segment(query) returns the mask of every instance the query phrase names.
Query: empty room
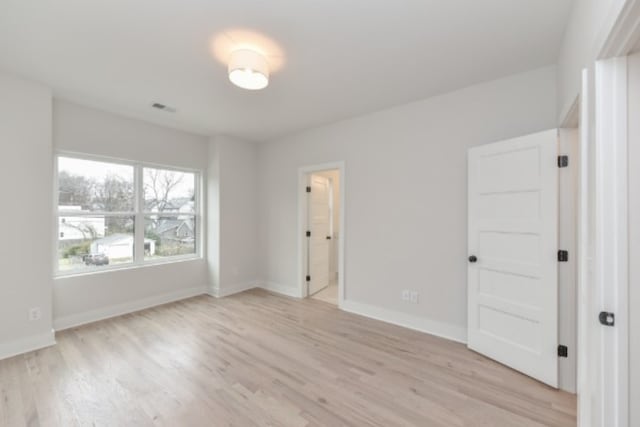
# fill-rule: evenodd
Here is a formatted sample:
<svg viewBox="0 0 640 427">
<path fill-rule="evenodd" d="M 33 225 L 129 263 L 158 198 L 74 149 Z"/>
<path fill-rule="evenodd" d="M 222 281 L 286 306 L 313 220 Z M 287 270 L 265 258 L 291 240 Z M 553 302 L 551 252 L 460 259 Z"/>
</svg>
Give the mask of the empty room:
<svg viewBox="0 0 640 427">
<path fill-rule="evenodd" d="M 0 180 L 2 235 L 0 250 L 0 426 L 201 426 L 640 427 L 640 44 L 640 0 L 351 0 L 347 1 L 169 0 L 0 0 Z"/>
</svg>

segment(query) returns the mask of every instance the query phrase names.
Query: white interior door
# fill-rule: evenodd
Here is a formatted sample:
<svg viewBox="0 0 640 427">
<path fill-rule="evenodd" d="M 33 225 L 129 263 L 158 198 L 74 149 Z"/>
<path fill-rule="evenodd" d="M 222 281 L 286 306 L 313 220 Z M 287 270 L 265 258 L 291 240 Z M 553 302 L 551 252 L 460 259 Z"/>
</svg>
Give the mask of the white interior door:
<svg viewBox="0 0 640 427">
<path fill-rule="evenodd" d="M 328 286 L 329 282 L 330 256 L 330 241 L 331 235 L 330 224 L 331 220 L 330 215 L 330 183 L 328 178 L 316 175 L 311 175 L 310 180 L 311 192 L 309 196 L 309 229 L 310 233 L 309 242 L 309 251 L 308 260 L 310 281 L 309 282 L 309 296 Z"/>
<path fill-rule="evenodd" d="M 471 149 L 468 158 L 468 237 L 469 253 L 468 276 L 468 347 L 554 387 L 558 381 L 558 279 L 557 275 L 558 249 L 558 199 L 557 130 L 543 132 Z"/>
</svg>

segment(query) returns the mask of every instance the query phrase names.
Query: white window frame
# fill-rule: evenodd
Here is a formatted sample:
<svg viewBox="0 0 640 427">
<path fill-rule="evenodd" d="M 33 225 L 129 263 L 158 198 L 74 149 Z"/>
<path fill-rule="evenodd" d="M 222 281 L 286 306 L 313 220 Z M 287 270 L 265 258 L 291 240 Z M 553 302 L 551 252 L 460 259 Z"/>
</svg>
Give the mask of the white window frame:
<svg viewBox="0 0 640 427">
<path fill-rule="evenodd" d="M 203 246 L 202 242 L 204 229 L 202 209 L 202 170 L 148 162 L 134 161 L 125 159 L 67 151 L 56 151 L 54 155 L 53 199 L 53 216 L 54 220 L 53 235 L 53 255 L 54 277 L 58 278 L 105 273 L 113 271 L 175 263 L 203 258 Z M 150 168 L 194 174 L 195 213 L 191 214 L 195 219 L 195 254 L 190 254 L 170 256 L 158 259 L 144 260 L 144 236 L 145 218 L 156 213 L 144 211 L 144 191 L 143 174 L 144 168 Z M 132 262 L 115 265 L 100 266 L 94 270 L 78 270 L 60 271 L 59 266 L 59 225 L 61 216 L 132 216 L 134 220 L 134 253 Z M 58 165 L 60 157 L 64 157 L 82 160 L 111 163 L 134 167 L 134 207 L 132 212 L 105 212 L 99 211 L 80 214 L 69 211 L 59 211 L 58 206 L 59 200 Z"/>
</svg>

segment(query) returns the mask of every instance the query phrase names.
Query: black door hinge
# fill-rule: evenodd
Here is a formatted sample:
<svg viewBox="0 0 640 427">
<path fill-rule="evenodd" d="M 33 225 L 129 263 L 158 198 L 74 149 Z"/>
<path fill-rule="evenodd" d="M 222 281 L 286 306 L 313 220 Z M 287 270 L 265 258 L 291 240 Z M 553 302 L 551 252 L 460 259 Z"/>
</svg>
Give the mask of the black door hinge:
<svg viewBox="0 0 640 427">
<path fill-rule="evenodd" d="M 561 262 L 568 262 L 569 258 L 569 254 L 568 251 L 564 250 L 559 250 L 558 253 L 558 261 Z"/>
<path fill-rule="evenodd" d="M 558 157 L 558 166 L 559 168 L 563 168 L 568 167 L 569 163 L 569 159 L 568 155 L 561 155 L 559 156 Z"/>
<path fill-rule="evenodd" d="M 311 231 L 306 231 L 306 237 L 311 237 Z"/>
<path fill-rule="evenodd" d="M 568 358 L 568 347 L 564 345 L 559 345 L 558 348 L 558 357 Z"/>
<path fill-rule="evenodd" d="M 602 325 L 607 326 L 614 326 L 615 324 L 615 317 L 614 313 L 604 311 L 599 313 L 599 321 Z"/>
<path fill-rule="evenodd" d="M 311 193 L 311 187 L 309 186 L 306 187 L 306 192 L 309 193 Z"/>
<path fill-rule="evenodd" d="M 309 275 L 306 276 L 306 281 L 309 282 L 310 282 L 311 278 L 311 276 Z"/>
</svg>

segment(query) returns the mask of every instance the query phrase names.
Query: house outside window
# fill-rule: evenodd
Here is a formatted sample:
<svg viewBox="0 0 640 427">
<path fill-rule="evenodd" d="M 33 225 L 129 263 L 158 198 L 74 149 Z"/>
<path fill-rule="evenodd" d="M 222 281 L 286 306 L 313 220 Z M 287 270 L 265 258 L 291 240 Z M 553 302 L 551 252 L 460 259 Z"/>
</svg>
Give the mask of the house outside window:
<svg viewBox="0 0 640 427">
<path fill-rule="evenodd" d="M 56 234 L 57 252 L 56 275 L 84 273 L 159 262 L 167 262 L 199 257 L 199 172 L 179 169 L 72 155 L 60 154 L 57 158 L 57 227 Z"/>
</svg>

